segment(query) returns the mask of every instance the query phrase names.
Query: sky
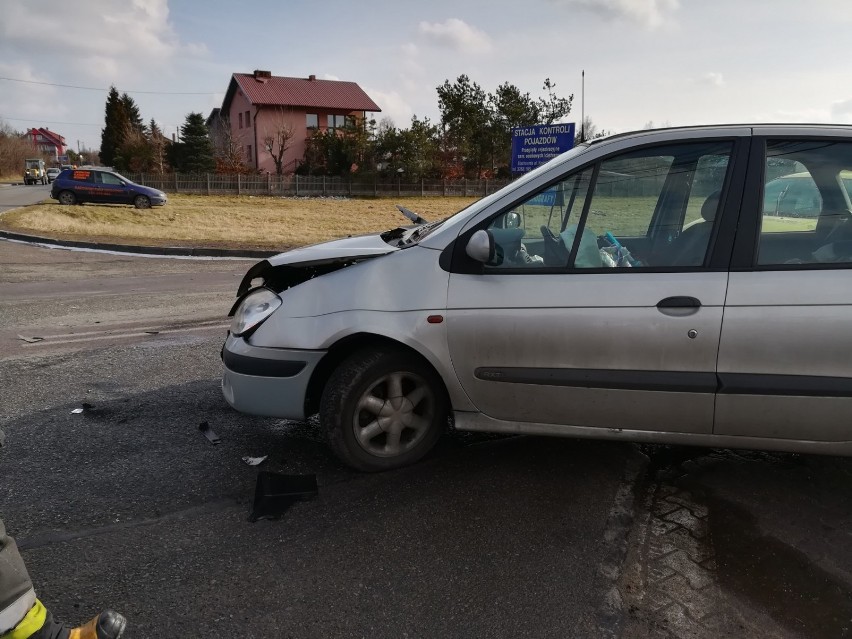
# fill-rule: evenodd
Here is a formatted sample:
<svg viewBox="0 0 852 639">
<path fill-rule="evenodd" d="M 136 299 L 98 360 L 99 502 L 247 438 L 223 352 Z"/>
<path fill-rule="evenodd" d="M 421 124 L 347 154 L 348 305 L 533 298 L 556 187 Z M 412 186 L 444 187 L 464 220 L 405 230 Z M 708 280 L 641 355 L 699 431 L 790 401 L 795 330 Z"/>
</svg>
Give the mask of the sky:
<svg viewBox="0 0 852 639">
<path fill-rule="evenodd" d="M 656 126 L 746 122 L 817 122 L 852 123 L 852 74 L 844 46 L 852 29 L 852 2 L 845 0 L 530 0 L 524 2 L 450 0 L 345 2 L 341 0 L 244 0 L 225 2 L 218 0 L 1 0 L 0 5 L 0 120 L 18 130 L 44 126 L 63 135 L 71 147 L 99 149 L 107 92 L 111 84 L 134 98 L 146 123 L 154 118 L 170 137 L 192 111 L 207 114 L 221 103 L 232 73 L 265 69 L 275 75 L 356 81 L 382 109 L 376 119 L 390 118 L 397 127 L 407 127 L 413 115 L 440 120 L 436 87 L 465 73 L 488 93 L 507 81 L 537 99 L 546 77 L 552 79 L 560 96 L 574 95 L 574 109 L 563 121 L 579 123 L 582 111 L 600 128 L 616 133 Z"/>
</svg>

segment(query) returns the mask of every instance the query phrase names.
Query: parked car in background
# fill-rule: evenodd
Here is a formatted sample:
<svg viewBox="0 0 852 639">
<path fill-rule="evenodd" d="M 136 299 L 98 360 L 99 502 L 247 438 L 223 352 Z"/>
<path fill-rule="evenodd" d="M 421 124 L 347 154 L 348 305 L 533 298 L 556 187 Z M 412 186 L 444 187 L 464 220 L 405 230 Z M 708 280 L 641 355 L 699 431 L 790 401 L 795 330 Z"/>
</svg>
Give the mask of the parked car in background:
<svg viewBox="0 0 852 639">
<path fill-rule="evenodd" d="M 61 169 L 55 167 L 51 167 L 46 170 L 46 174 L 48 181 L 48 183 L 52 183 L 56 177 L 61 173 Z"/>
<path fill-rule="evenodd" d="M 224 397 L 236 410 L 296 420 L 317 413 L 333 451 L 350 466 L 373 472 L 412 463 L 430 451 L 451 419 L 462 430 L 852 455 L 852 246 L 852 205 L 845 181 L 852 168 L 852 126 L 727 126 L 645 130 L 583 143 L 444 221 L 425 223 L 413 214 L 414 226 L 297 249 L 261 261 L 247 272 L 238 290 L 231 327 L 222 351 Z M 781 189 L 808 184 L 807 219 L 776 216 Z"/>
<path fill-rule="evenodd" d="M 161 206 L 167 204 L 167 196 L 162 191 L 135 183 L 113 171 L 100 168 L 83 168 L 62 170 L 53 183 L 51 197 L 64 205 L 71 205 L 84 202 L 97 203 L 131 204 L 140 209 L 146 209 L 152 206 Z"/>
</svg>

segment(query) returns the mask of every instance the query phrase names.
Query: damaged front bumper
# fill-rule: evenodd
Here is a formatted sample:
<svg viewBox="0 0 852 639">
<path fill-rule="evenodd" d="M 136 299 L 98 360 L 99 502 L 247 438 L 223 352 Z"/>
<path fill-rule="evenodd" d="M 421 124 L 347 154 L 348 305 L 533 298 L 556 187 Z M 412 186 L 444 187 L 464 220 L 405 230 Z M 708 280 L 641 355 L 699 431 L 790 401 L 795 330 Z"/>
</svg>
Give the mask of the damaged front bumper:
<svg viewBox="0 0 852 639">
<path fill-rule="evenodd" d="M 259 347 L 250 345 L 242 338 L 229 335 L 222 350 L 222 357 L 225 368 L 222 383 L 222 391 L 227 402 L 238 411 L 249 414 L 299 420 L 305 419 L 305 399 L 308 385 L 314 370 L 326 352 L 322 351 Z"/>
</svg>

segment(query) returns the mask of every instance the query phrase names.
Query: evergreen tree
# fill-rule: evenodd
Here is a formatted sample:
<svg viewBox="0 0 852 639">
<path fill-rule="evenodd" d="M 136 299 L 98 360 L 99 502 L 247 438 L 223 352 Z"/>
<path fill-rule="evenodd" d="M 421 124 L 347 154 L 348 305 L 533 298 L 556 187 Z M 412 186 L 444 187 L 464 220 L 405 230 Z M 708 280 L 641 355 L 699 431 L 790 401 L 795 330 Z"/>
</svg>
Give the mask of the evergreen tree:
<svg viewBox="0 0 852 639">
<path fill-rule="evenodd" d="M 121 95 L 120 100 L 123 106 L 127 118 L 126 122 L 130 129 L 130 132 L 143 133 L 145 128 L 140 111 L 134 100 L 126 93 Z"/>
<path fill-rule="evenodd" d="M 181 126 L 181 143 L 169 145 L 169 161 L 178 172 L 197 173 L 212 172 L 215 167 L 215 163 L 212 145 L 208 133 L 204 117 L 201 113 L 191 113 L 186 116 L 185 124 Z"/>
<path fill-rule="evenodd" d="M 100 157 L 102 164 L 124 170 L 131 168 L 131 165 L 145 161 L 135 157 L 140 150 L 145 152 L 144 145 L 140 145 L 140 139 L 144 137 L 145 129 L 139 109 L 134 100 L 126 93 L 119 95 L 115 87 L 111 86 L 107 99 L 105 111 L 105 126 L 102 132 L 102 139 Z"/>
<path fill-rule="evenodd" d="M 105 110 L 105 126 L 102 130 L 102 141 L 99 155 L 101 163 L 106 166 L 113 166 L 117 152 L 123 141 L 127 120 L 125 107 L 115 87 L 111 86 L 107 98 Z"/>
</svg>

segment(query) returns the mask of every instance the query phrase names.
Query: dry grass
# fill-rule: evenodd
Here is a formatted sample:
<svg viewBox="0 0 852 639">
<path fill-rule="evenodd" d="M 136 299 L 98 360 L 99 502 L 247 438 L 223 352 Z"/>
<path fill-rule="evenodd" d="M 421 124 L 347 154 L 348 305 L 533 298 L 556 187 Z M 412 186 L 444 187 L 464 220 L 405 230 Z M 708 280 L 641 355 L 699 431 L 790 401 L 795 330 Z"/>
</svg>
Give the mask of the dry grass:
<svg viewBox="0 0 852 639">
<path fill-rule="evenodd" d="M 399 203 L 431 221 L 449 216 L 477 199 L 456 197 L 352 199 L 306 198 L 291 199 L 255 196 L 170 195 L 168 205 L 139 211 L 129 206 L 105 205 L 62 206 L 52 200 L 6 213 L 0 219 L 0 229 L 64 239 L 84 239 L 132 244 L 180 246 L 221 246 L 268 249 L 285 249 L 347 236 L 382 231 L 409 223 L 394 206 Z"/>
</svg>

